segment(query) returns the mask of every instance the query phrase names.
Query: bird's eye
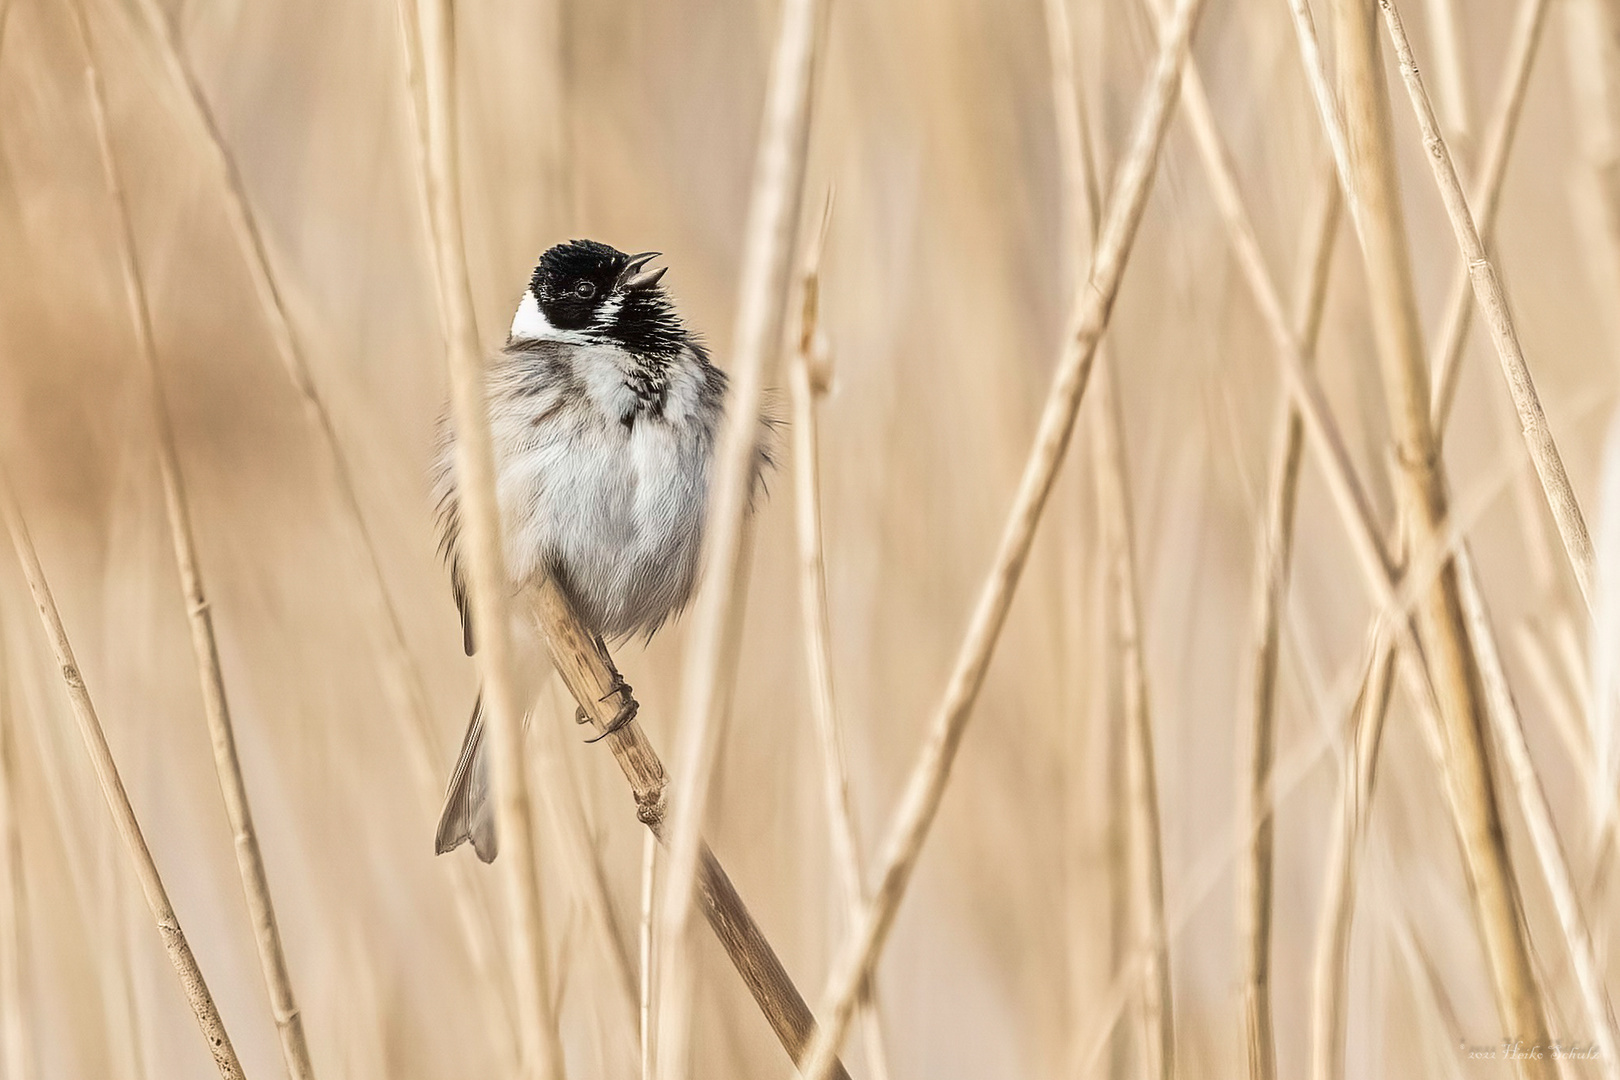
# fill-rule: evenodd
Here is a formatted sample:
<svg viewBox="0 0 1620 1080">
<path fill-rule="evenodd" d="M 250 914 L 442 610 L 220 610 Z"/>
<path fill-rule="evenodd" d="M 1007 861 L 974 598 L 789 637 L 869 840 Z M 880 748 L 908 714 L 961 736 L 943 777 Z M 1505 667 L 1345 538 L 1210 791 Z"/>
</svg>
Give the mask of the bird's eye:
<svg viewBox="0 0 1620 1080">
<path fill-rule="evenodd" d="M 579 298 L 588 300 L 594 297 L 596 291 L 596 287 L 594 283 L 589 281 L 582 281 L 575 285 L 574 292 Z"/>
</svg>

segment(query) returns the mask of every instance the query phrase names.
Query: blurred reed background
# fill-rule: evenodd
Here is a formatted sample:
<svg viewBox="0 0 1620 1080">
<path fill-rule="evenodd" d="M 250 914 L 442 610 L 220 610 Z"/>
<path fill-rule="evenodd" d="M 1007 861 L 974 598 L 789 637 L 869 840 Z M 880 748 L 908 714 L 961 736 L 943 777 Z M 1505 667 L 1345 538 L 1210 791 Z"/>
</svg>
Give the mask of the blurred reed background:
<svg viewBox="0 0 1620 1080">
<path fill-rule="evenodd" d="M 464 851 L 435 859 L 432 828 L 475 686 L 434 537 L 426 476 L 447 381 L 400 8 L 385 2 L 238 4 L 84 0 L 263 858 L 316 1076 L 396 1079 L 509 1075 L 515 1048 L 497 876 Z M 842 1058 L 857 1077 L 1268 1076 L 1245 1031 L 1256 583 L 1284 391 L 1278 348 L 1233 249 L 1184 112 L 1175 115 L 1073 439 L 934 826 L 876 974 L 883 1049 L 871 1055 L 859 1013 Z M 819 430 L 831 662 L 867 876 L 955 655 L 1021 473 L 1090 248 L 1075 149 L 1110 188 L 1159 47 L 1154 9 L 1140 0 L 835 0 L 819 48 L 797 266 L 835 189 L 820 276 L 819 326 L 832 370 Z M 120 278 L 120 217 L 106 190 L 71 2 L 0 1 L 0 447 L 135 811 L 248 1076 L 285 1070 L 223 812 L 170 544 L 149 389 Z M 1443 455 L 1454 529 L 1471 543 L 1510 683 L 1604 978 L 1613 971 L 1616 669 L 1620 653 L 1620 451 L 1603 454 L 1620 378 L 1620 6 L 1609 0 L 1404 0 L 1405 22 L 1465 186 L 1481 170 L 1521 8 L 1542 26 L 1490 246 L 1552 431 L 1598 543 L 1592 619 L 1536 481 L 1486 327 L 1471 323 Z M 455 5 L 467 254 L 483 343 L 497 346 L 538 251 L 569 236 L 664 252 L 679 309 L 726 363 L 778 5 L 487 0 Z M 1509 1076 L 1514 1064 L 1469 1056 L 1515 1036 L 1499 1015 L 1442 773 L 1409 682 L 1395 681 L 1351 896 L 1342 1035 L 1313 1067 L 1323 1016 L 1320 920 L 1375 608 L 1315 443 L 1306 439 L 1276 689 L 1270 1034 L 1277 1076 Z M 5 1077 L 207 1078 L 213 1068 L 112 827 L 15 560 L 0 559 L 0 716 L 4 738 L 0 1039 Z M 758 518 L 740 669 L 704 833 L 813 1007 L 851 918 L 832 853 L 801 619 L 790 435 Z M 637 1030 L 614 964 L 638 968 L 644 833 L 606 748 L 582 746 L 558 690 L 543 693 L 530 740 L 572 775 L 612 912 L 568 858 L 559 822 L 536 818 L 550 972 L 570 1077 L 637 1075 Z M 1283 0 L 1216 0 L 1199 23 L 1192 48 L 1264 259 L 1291 313 L 1332 173 Z M 1395 458 L 1361 253 L 1345 219 L 1329 267 L 1316 370 L 1383 535 L 1396 521 Z M 1549 1033 L 1565 1045 L 1603 1038 L 1505 757 L 1495 743 L 1496 787 Z M 1441 335 L 1459 252 L 1380 24 L 1417 307 L 1431 351 Z M 707 930 L 697 931 L 691 1076 L 789 1076 L 791 1066 Z M 1132 812 L 1131 716 L 1150 724 L 1170 1009 L 1144 974 L 1143 814 Z M 650 737 L 674 760 L 684 625 L 617 651 Z M 292 381 L 185 72 L 212 113 L 258 230 L 309 387 Z M 1120 535 L 1130 540 L 1146 697 L 1136 693 L 1118 579 Z M 352 510 L 358 505 L 407 648 L 402 669 Z M 1613 1058 L 1559 1064 L 1564 1076 L 1614 1076 Z M 1072 88 L 1082 145 L 1064 142 L 1064 94 Z"/>
</svg>

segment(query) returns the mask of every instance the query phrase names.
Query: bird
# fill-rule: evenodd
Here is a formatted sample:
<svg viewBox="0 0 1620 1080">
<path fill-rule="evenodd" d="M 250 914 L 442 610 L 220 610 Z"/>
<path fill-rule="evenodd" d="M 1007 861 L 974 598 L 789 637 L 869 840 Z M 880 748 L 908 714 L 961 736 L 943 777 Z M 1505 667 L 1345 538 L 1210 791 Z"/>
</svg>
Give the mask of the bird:
<svg viewBox="0 0 1620 1080">
<path fill-rule="evenodd" d="M 685 327 L 662 283 L 668 267 L 649 268 L 660 252 L 629 254 L 593 240 L 570 240 L 542 253 L 516 310 L 506 342 L 487 367 L 486 382 L 503 544 L 510 584 L 518 597 L 550 577 L 599 644 L 651 636 L 691 598 L 698 578 L 712 461 L 727 394 L 727 379 L 697 335 Z M 490 863 L 498 850 L 480 694 L 450 780 L 434 841 L 441 855 L 470 840 L 479 859 Z M 448 567 L 468 656 L 476 650 L 461 553 L 454 431 L 444 423 L 434 473 L 440 548 Z M 615 672 L 616 715 L 598 739 L 633 721 L 638 707 L 630 688 Z M 755 483 L 770 460 L 767 420 L 755 461 Z"/>
</svg>

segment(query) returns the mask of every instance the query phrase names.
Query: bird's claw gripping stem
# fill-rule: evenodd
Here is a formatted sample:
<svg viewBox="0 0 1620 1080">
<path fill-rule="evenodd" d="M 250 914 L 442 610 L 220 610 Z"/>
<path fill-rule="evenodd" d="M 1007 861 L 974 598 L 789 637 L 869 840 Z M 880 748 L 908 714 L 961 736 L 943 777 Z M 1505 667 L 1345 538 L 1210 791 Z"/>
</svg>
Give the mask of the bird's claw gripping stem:
<svg viewBox="0 0 1620 1080">
<path fill-rule="evenodd" d="M 604 702 L 617 695 L 623 695 L 617 712 L 599 734 L 586 740 L 587 743 L 595 743 L 620 730 L 633 721 L 639 709 L 639 704 L 633 696 L 631 688 L 615 670 L 612 688 L 598 700 Z M 583 724 L 591 721 L 582 705 L 576 712 L 576 721 Z"/>
</svg>

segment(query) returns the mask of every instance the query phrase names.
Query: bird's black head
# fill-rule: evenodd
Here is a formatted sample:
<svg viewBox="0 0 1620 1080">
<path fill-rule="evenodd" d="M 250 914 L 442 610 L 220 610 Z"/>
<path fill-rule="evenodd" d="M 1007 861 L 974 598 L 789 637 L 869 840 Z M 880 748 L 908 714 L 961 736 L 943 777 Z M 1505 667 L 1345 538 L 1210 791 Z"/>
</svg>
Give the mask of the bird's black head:
<svg viewBox="0 0 1620 1080">
<path fill-rule="evenodd" d="M 511 329 L 512 339 L 569 339 L 617 344 L 638 355 L 652 357 L 672 355 L 684 344 L 685 332 L 659 282 L 667 268 L 646 271 L 645 267 L 658 253 L 628 255 L 600 242 L 578 239 L 552 247 L 541 256 Z"/>
</svg>

